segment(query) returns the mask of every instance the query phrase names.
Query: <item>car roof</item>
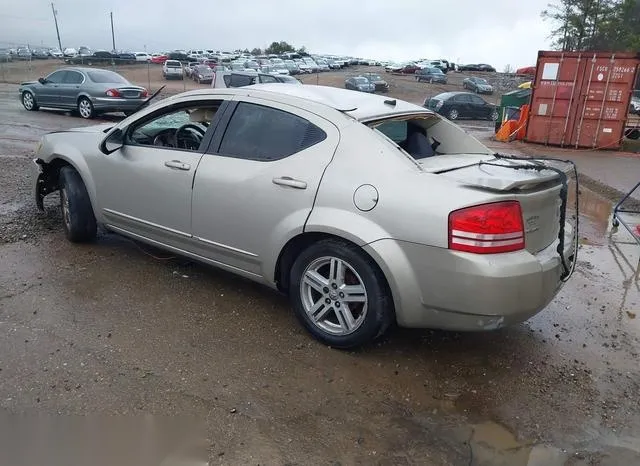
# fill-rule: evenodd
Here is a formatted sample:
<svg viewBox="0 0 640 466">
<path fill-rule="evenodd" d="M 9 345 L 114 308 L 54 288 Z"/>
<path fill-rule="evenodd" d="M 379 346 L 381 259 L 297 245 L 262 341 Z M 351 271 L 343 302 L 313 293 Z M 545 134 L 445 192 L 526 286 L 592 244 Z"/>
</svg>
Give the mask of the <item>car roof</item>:
<svg viewBox="0 0 640 466">
<path fill-rule="evenodd" d="M 236 88 L 223 88 L 219 89 L 191 91 L 181 95 L 202 95 L 223 93 L 237 95 L 261 95 L 270 98 L 277 96 L 285 103 L 289 102 L 304 107 L 304 101 L 310 101 L 347 114 L 359 121 L 394 115 L 416 113 L 434 113 L 421 106 L 404 101 L 374 94 L 361 93 L 333 87 L 312 85 L 286 86 L 274 83 L 272 84 L 258 84 Z M 384 102 L 395 102 L 390 104 Z"/>
<path fill-rule="evenodd" d="M 456 91 L 449 91 L 451 92 L 447 92 L 439 94 L 433 97 L 441 100 L 445 100 L 455 96 L 458 95 L 462 95 L 467 94 L 476 95 L 468 92 Z"/>
</svg>

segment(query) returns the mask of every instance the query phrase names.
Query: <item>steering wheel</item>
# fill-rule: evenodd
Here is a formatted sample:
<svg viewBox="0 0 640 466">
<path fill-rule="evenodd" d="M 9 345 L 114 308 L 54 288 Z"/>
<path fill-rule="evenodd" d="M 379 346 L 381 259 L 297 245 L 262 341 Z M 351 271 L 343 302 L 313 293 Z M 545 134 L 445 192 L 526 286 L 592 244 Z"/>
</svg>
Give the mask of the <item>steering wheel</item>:
<svg viewBox="0 0 640 466">
<path fill-rule="evenodd" d="M 199 146 L 207 130 L 193 123 L 187 123 L 178 128 L 175 132 L 175 147 L 187 149 L 198 149 Z"/>
</svg>

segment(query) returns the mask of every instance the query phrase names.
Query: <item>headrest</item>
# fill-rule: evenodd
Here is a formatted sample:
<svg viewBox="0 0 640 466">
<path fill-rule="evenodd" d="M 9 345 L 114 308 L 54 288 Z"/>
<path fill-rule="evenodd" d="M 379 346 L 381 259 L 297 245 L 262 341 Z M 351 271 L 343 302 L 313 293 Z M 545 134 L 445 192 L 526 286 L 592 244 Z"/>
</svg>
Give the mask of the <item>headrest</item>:
<svg viewBox="0 0 640 466">
<path fill-rule="evenodd" d="M 191 122 L 200 123 L 211 122 L 215 114 L 215 110 L 211 109 L 196 109 L 191 112 L 189 116 Z"/>
</svg>

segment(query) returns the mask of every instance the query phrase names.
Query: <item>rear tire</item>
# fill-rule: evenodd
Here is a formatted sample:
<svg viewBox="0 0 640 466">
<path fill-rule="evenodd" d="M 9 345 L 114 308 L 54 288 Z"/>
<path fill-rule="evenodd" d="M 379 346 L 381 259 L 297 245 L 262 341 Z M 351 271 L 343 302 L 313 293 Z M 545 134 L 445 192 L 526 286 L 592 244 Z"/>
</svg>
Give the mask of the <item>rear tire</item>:
<svg viewBox="0 0 640 466">
<path fill-rule="evenodd" d="M 37 102 L 33 93 L 29 91 L 25 91 L 22 95 L 22 101 L 24 108 L 28 111 L 37 111 L 39 108 Z"/>
<path fill-rule="evenodd" d="M 449 110 L 449 111 L 447 114 L 448 119 L 453 120 L 457 120 L 459 117 L 459 113 L 457 109 L 453 108 Z"/>
<path fill-rule="evenodd" d="M 95 113 L 93 105 L 89 99 L 85 97 L 81 97 L 78 101 L 77 108 L 79 114 L 82 118 L 86 119 L 90 119 L 94 117 Z"/>
<path fill-rule="evenodd" d="M 328 239 L 312 244 L 297 257 L 291 269 L 290 280 L 290 298 L 295 314 L 304 327 L 317 339 L 326 345 L 343 349 L 355 348 L 371 342 L 385 333 L 393 321 L 394 315 L 392 298 L 385 278 L 375 262 L 357 246 L 338 239 Z M 309 280 L 309 276 L 320 277 L 321 281 Z"/>
<path fill-rule="evenodd" d="M 89 196 L 85 186 L 78 172 L 70 166 L 65 166 L 60 169 L 59 178 L 60 198 L 63 216 L 63 226 L 67 239 L 72 242 L 86 242 L 94 240 L 97 234 L 97 225 Z"/>
</svg>

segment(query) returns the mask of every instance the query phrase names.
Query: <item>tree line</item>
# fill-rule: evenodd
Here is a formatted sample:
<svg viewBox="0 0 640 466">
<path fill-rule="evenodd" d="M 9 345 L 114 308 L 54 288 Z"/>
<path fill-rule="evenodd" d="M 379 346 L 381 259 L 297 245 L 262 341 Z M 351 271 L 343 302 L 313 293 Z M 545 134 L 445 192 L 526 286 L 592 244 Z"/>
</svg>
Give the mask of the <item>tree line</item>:
<svg viewBox="0 0 640 466">
<path fill-rule="evenodd" d="M 555 47 L 563 51 L 574 51 L 599 50 L 616 52 L 625 51 L 640 51 L 640 0 L 558 0 L 540 13 L 543 19 L 551 22 L 554 26 L 551 35 Z"/>
<path fill-rule="evenodd" d="M 281 54 L 289 52 L 296 52 L 302 54 L 307 54 L 305 46 L 297 48 L 290 44 L 285 41 L 274 41 L 267 47 L 263 49 L 261 48 L 253 48 L 250 52 L 248 48 L 242 52 L 249 53 L 253 55 L 258 55 Z"/>
</svg>

